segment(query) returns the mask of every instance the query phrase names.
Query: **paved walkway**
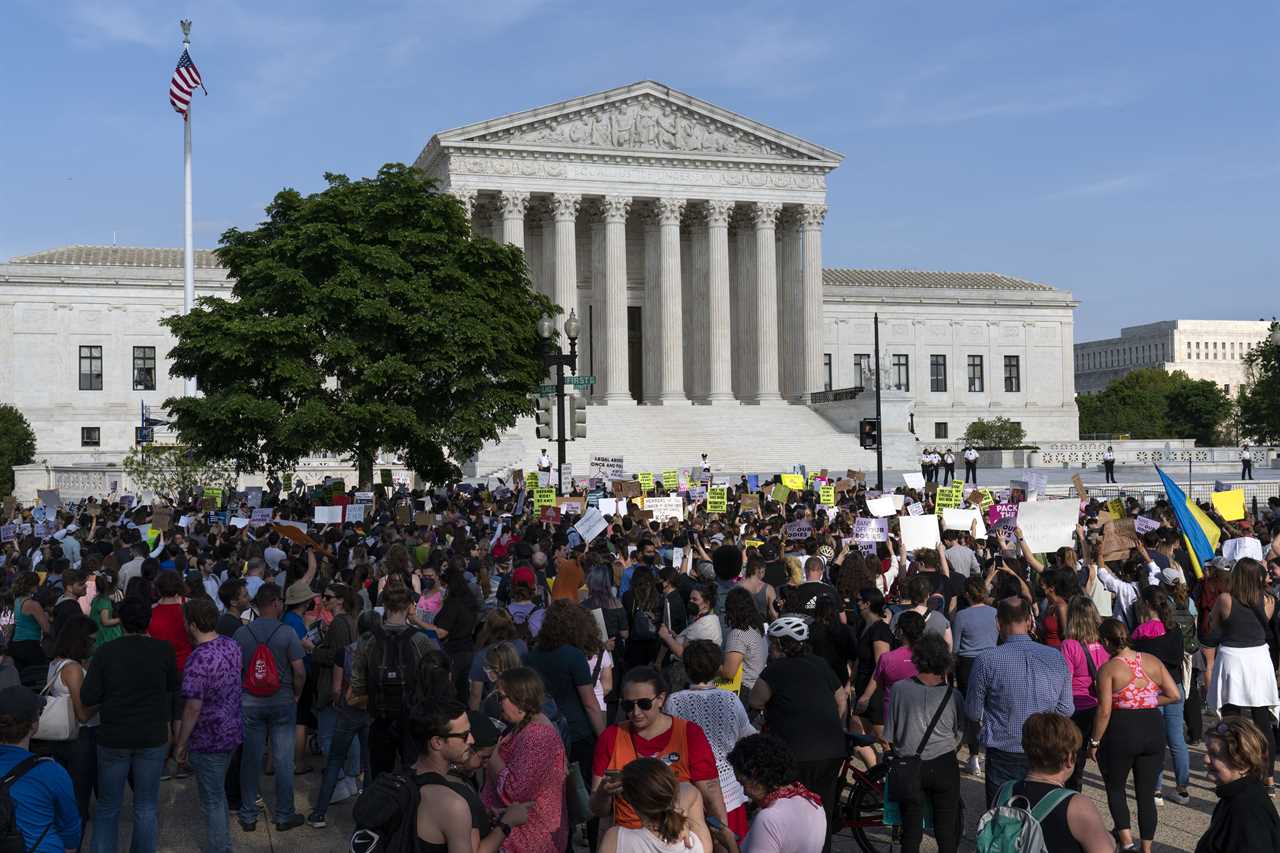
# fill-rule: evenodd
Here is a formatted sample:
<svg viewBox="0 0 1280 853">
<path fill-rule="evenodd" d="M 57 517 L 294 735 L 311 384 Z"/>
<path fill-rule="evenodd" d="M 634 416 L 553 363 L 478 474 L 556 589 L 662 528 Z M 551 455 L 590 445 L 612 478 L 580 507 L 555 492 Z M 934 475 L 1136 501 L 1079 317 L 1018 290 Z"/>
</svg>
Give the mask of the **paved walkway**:
<svg viewBox="0 0 1280 853">
<path fill-rule="evenodd" d="M 231 819 L 233 848 L 238 851 L 330 853 L 346 853 L 352 828 L 351 806 L 350 802 L 331 807 L 328 813 L 329 828 L 318 830 L 304 825 L 286 833 L 277 833 L 268 819 L 260 820 L 254 833 L 242 833 L 233 815 Z M 1216 798 L 1204 771 L 1203 749 L 1192 748 L 1191 804 L 1184 806 L 1169 803 L 1159 808 L 1159 825 L 1154 846 L 1154 851 L 1192 851 L 1208 825 Z M 202 820 L 197 802 L 194 778 L 162 782 L 160 807 L 159 850 L 165 853 L 198 853 L 204 836 Z M 963 780 L 966 826 L 961 851 L 973 851 L 977 820 L 983 811 L 983 788 L 981 780 L 965 776 Z M 1105 803 L 1105 796 L 1096 766 L 1091 764 L 1086 777 L 1086 792 L 1097 804 L 1106 826 L 1112 825 Z M 295 799 L 299 807 L 309 803 L 319 783 L 318 772 L 297 778 Z M 841 853 L 859 850 L 848 834 L 838 837 L 833 849 Z M 273 791 L 268 778 L 264 795 L 271 806 Z M 922 849 L 929 851 L 937 849 L 927 835 Z M 122 830 L 121 849 L 127 849 L 127 824 Z M 1130 797 L 1131 820 L 1136 827 L 1136 806 Z M 1166 771 L 1166 779 L 1171 781 L 1171 773 Z"/>
</svg>

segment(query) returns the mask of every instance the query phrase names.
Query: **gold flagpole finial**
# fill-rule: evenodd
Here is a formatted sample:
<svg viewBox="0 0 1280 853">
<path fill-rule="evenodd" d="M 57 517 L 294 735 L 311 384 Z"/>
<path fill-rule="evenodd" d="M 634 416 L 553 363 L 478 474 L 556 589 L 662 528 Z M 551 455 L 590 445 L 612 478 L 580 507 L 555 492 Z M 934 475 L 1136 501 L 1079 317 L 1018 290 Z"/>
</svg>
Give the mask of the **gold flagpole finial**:
<svg viewBox="0 0 1280 853">
<path fill-rule="evenodd" d="M 180 24 L 183 34 L 183 41 L 184 45 L 189 45 L 190 41 L 189 39 L 192 22 L 188 19 L 181 19 Z"/>
</svg>

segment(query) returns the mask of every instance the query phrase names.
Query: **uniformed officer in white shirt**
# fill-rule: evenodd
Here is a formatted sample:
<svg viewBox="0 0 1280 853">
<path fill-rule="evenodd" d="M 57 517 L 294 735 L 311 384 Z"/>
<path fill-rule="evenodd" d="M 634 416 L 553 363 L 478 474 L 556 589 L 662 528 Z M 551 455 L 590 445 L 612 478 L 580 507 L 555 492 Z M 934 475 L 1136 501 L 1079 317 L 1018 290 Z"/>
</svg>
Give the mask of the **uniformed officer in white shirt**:
<svg viewBox="0 0 1280 853">
<path fill-rule="evenodd" d="M 948 448 L 943 456 L 944 470 L 944 480 L 948 483 L 955 479 L 955 456 L 952 450 Z"/>
<path fill-rule="evenodd" d="M 1115 457 L 1112 446 L 1108 446 L 1102 457 L 1103 459 L 1105 474 L 1105 482 L 1112 483 L 1116 482 L 1114 473 Z"/>
<path fill-rule="evenodd" d="M 978 484 L 977 473 L 977 463 L 979 456 L 978 451 L 971 446 L 967 446 L 963 449 L 962 454 L 965 464 L 965 484 L 969 483 L 971 476 L 973 484 Z"/>
<path fill-rule="evenodd" d="M 1253 480 L 1252 467 L 1252 455 L 1248 445 L 1244 444 L 1241 449 L 1240 456 L 1242 467 L 1241 479 Z"/>
<path fill-rule="evenodd" d="M 705 478 L 711 474 L 711 466 L 708 459 L 708 455 L 705 453 L 701 453 L 701 471 Z"/>
<path fill-rule="evenodd" d="M 550 472 L 552 467 L 552 463 L 545 447 L 542 451 L 537 463 L 537 468 L 539 472 Z"/>
</svg>

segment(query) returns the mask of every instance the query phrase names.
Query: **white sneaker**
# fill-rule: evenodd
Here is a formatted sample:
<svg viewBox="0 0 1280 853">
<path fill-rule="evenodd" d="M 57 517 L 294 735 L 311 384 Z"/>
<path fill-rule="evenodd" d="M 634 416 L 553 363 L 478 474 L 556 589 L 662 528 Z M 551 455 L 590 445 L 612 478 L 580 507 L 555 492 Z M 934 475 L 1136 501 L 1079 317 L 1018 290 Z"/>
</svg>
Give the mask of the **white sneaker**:
<svg viewBox="0 0 1280 853">
<path fill-rule="evenodd" d="M 1173 793 L 1166 795 L 1167 799 L 1175 804 L 1186 805 L 1190 803 L 1191 799 L 1189 792 L 1176 790 Z"/>
<path fill-rule="evenodd" d="M 982 776 L 983 770 L 980 756 L 976 755 L 971 755 L 965 764 L 964 772 L 973 776 Z"/>
<path fill-rule="evenodd" d="M 1162 791 L 1156 791 L 1154 795 L 1154 801 L 1156 806 L 1165 806 L 1165 800 Z"/>
</svg>

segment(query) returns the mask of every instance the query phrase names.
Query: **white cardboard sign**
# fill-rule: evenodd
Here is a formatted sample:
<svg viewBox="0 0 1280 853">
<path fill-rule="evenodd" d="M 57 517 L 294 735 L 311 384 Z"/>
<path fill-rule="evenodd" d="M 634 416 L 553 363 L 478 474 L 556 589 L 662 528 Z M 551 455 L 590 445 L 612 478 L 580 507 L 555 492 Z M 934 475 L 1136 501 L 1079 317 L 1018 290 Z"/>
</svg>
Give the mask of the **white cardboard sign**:
<svg viewBox="0 0 1280 853">
<path fill-rule="evenodd" d="M 899 518 L 899 528 L 903 544 L 907 551 L 936 548 L 940 543 L 938 520 L 937 515 L 924 515 L 920 516 L 904 516 Z"/>
<path fill-rule="evenodd" d="M 895 515 L 894 503 L 891 497 L 886 496 L 875 498 L 871 498 L 867 500 L 868 509 L 874 517 L 887 517 Z"/>
<path fill-rule="evenodd" d="M 1073 547 L 1073 536 L 1079 516 L 1079 501 L 1075 499 L 1065 500 L 1046 500 L 1020 504 L 1018 508 L 1017 524 L 1022 530 L 1025 541 L 1033 553 L 1051 553 L 1060 547 Z"/>
</svg>

